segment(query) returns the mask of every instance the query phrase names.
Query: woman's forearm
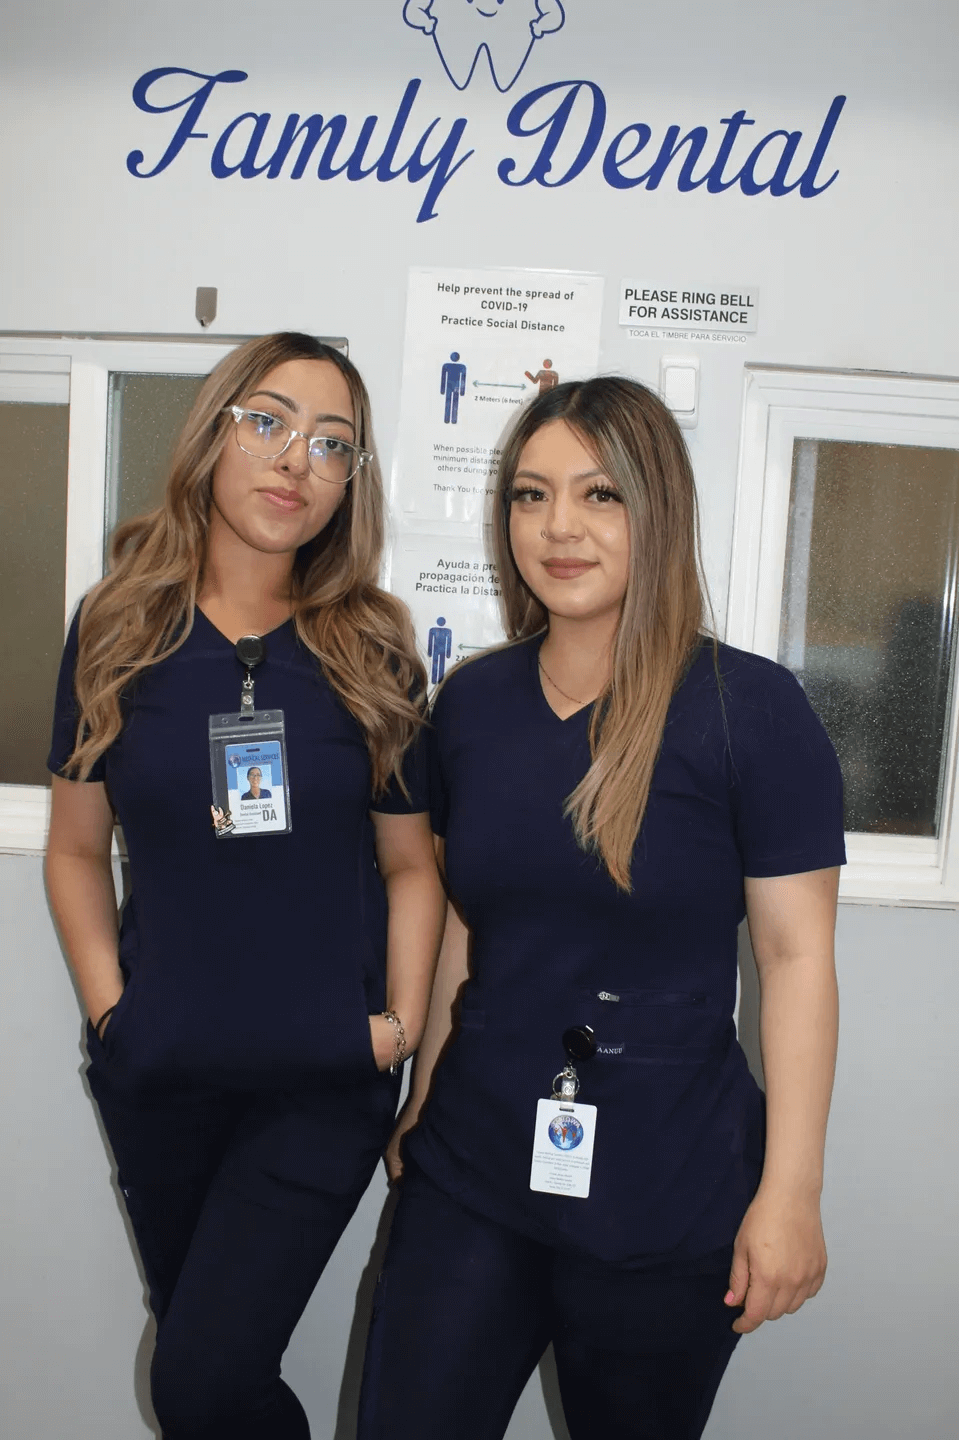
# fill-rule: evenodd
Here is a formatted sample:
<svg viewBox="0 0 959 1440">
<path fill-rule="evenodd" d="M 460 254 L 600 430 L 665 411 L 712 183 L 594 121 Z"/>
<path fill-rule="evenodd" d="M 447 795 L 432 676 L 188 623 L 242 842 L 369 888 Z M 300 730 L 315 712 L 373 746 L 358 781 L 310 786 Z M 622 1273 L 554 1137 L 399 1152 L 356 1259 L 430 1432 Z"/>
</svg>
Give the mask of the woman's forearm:
<svg viewBox="0 0 959 1440">
<path fill-rule="evenodd" d="M 392 1182 L 398 1180 L 403 1170 L 401 1146 L 404 1135 L 417 1124 L 430 1089 L 435 1068 L 453 1030 L 453 1011 L 459 991 L 468 974 L 468 932 L 458 916 L 452 903 L 448 904 L 443 896 L 445 917 L 439 954 L 428 1000 L 428 1010 L 422 1035 L 413 1063 L 408 1097 L 387 1150 L 385 1158 L 388 1173 Z M 442 843 L 438 852 L 442 856 Z"/>
<path fill-rule="evenodd" d="M 762 1186 L 782 1193 L 818 1195 L 821 1189 L 826 1126 L 834 1075 L 838 1029 L 838 990 L 831 956 L 816 955 L 779 961 L 761 970 L 760 1036 L 767 1097 L 767 1144 Z"/>
<path fill-rule="evenodd" d="M 429 1093 L 435 1068 L 452 1032 L 454 1007 L 461 988 L 468 975 L 468 932 L 451 903 L 447 911 L 445 928 L 434 980 L 425 1030 L 414 1063 L 406 1112 L 407 1119 L 411 1121 L 417 1117 Z"/>
<path fill-rule="evenodd" d="M 66 954 L 76 977 L 87 1010 L 94 1022 L 116 1003 L 124 987 L 118 959 L 118 918 L 111 859 L 114 818 L 103 782 L 72 782 L 55 775 L 52 780 L 52 804 L 45 872 L 50 903 Z"/>
<path fill-rule="evenodd" d="M 118 923 L 116 897 L 110 859 L 51 851 L 46 860 L 46 880 L 50 904 L 70 966 L 75 976 L 89 1015 L 95 1022 L 108 1008 L 116 1003 L 124 987 L 118 959 Z"/>
<path fill-rule="evenodd" d="M 746 908 L 760 986 L 760 1036 L 767 1097 L 767 1143 L 762 1188 L 787 1197 L 818 1197 L 821 1188 L 826 1125 L 833 1081 L 837 1046 L 838 1002 L 834 950 L 839 871 L 836 867 L 768 878 L 745 879 Z"/>
<path fill-rule="evenodd" d="M 833 958 L 839 869 L 833 867 L 773 877 L 745 878 L 747 916 L 760 985 L 760 1038 L 766 1086 L 767 1128 L 765 1160 L 760 1185 L 744 1217 L 735 1240 L 726 1305 L 745 1308 L 731 1328 L 739 1334 L 751 1332 L 765 1321 L 795 1311 L 822 1286 L 828 1261 L 819 1210 L 826 1126 L 835 1066 L 838 1020 L 838 996 Z"/>
<path fill-rule="evenodd" d="M 430 993 L 443 929 L 446 901 L 438 872 L 432 863 L 430 866 L 400 870 L 387 878 L 386 889 L 389 909 L 386 982 L 387 1008 L 396 1012 L 403 1022 L 409 1053 L 418 1047 L 424 1032 L 430 1000 Z"/>
</svg>

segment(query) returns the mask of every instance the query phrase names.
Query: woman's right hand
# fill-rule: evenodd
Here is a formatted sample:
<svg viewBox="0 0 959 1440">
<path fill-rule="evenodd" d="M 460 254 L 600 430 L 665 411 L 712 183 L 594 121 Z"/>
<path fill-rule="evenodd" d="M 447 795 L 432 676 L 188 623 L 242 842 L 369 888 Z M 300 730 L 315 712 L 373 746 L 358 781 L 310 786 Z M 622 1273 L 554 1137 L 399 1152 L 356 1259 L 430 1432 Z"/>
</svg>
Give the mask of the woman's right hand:
<svg viewBox="0 0 959 1440">
<path fill-rule="evenodd" d="M 52 805 L 45 871 L 49 899 L 60 937 L 76 978 L 91 1025 L 96 1027 L 111 1007 L 117 1004 L 125 988 L 118 953 L 117 898 L 113 878 L 111 856 L 114 818 L 104 783 L 69 781 L 55 774 L 52 778 Z M 108 1019 L 99 1028 L 100 1038 L 110 1023 Z"/>
<path fill-rule="evenodd" d="M 91 1022 L 98 1037 L 102 1042 L 106 1031 L 113 1017 L 113 1013 L 119 1003 L 123 993 L 122 988 L 113 1001 L 106 1007 L 100 1010 L 97 1015 L 90 1015 Z"/>
<path fill-rule="evenodd" d="M 408 1105 L 400 1116 L 385 1152 L 384 1158 L 389 1182 L 394 1185 L 403 1177 L 403 1163 L 401 1151 L 401 1142 L 408 1131 L 416 1127 L 420 1115 Z"/>
</svg>

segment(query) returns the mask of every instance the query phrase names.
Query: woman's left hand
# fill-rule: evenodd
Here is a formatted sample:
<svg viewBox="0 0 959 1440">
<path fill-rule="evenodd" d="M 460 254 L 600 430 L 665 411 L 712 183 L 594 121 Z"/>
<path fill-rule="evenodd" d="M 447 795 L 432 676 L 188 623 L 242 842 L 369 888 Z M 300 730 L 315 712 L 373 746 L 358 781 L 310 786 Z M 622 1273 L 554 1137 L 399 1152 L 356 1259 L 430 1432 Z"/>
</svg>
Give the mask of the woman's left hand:
<svg viewBox="0 0 959 1440">
<path fill-rule="evenodd" d="M 827 1259 L 818 1199 L 765 1193 L 760 1189 L 746 1213 L 735 1241 L 729 1288 L 724 1301 L 730 1307 L 745 1305 L 745 1310 L 731 1328 L 741 1334 L 750 1333 L 765 1321 L 796 1312 L 804 1302 L 818 1292 L 824 1280 Z"/>
<path fill-rule="evenodd" d="M 395 1045 L 395 1027 L 380 1014 L 371 1014 L 369 1018 L 371 1037 L 371 1043 L 377 1068 L 382 1072 L 389 1070 L 394 1061 Z"/>
</svg>

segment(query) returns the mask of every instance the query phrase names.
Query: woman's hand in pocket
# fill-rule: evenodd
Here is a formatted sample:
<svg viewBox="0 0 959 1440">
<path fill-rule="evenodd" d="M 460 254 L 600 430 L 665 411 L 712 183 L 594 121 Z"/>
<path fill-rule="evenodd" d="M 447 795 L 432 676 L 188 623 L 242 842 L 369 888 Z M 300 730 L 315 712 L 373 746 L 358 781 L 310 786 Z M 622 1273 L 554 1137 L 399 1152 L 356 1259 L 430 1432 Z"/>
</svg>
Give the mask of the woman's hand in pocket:
<svg viewBox="0 0 959 1440">
<path fill-rule="evenodd" d="M 401 1113 L 384 1155 L 384 1160 L 389 1181 L 394 1184 L 401 1180 L 403 1173 L 402 1142 L 406 1134 L 415 1127 L 419 1119 L 419 1113 L 408 1104 Z"/>
<path fill-rule="evenodd" d="M 380 1014 L 369 1015 L 369 1020 L 371 1036 L 371 1044 L 377 1068 L 382 1072 L 389 1070 L 394 1061 L 395 1051 L 395 1027 Z"/>
<path fill-rule="evenodd" d="M 123 988 L 105 1009 L 101 1010 L 97 1016 L 90 1015 L 91 1021 L 98 1037 L 102 1042 L 106 1031 L 113 1017 L 113 1014 L 123 995 Z"/>
</svg>

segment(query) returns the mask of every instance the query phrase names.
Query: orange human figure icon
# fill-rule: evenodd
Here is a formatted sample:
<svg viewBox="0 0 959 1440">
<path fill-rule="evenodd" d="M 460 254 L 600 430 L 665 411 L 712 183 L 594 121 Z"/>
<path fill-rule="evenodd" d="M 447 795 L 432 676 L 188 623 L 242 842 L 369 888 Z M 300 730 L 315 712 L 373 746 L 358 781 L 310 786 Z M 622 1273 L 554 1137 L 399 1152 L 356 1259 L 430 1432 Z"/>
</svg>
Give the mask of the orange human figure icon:
<svg viewBox="0 0 959 1440">
<path fill-rule="evenodd" d="M 559 382 L 559 375 L 552 367 L 553 362 L 549 359 L 544 359 L 542 368 L 534 375 L 528 371 L 524 372 L 528 380 L 539 385 L 540 396 L 556 386 Z"/>
</svg>

